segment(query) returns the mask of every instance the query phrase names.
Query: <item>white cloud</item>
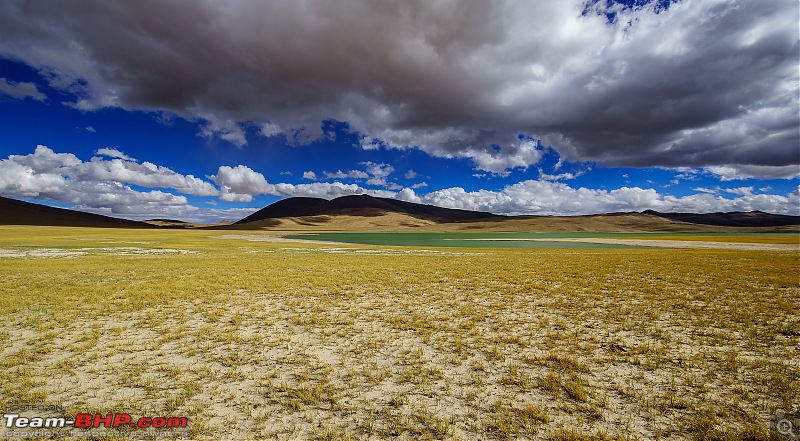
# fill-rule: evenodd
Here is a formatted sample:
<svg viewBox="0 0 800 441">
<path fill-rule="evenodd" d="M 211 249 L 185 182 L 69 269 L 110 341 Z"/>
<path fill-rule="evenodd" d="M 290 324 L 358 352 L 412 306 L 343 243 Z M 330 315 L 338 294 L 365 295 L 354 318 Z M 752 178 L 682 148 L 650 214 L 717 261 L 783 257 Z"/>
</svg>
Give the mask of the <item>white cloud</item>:
<svg viewBox="0 0 800 441">
<path fill-rule="evenodd" d="M 82 163 L 83 162 L 71 153 L 57 153 L 45 146 L 38 145 L 33 154 L 25 155 L 10 155 L 5 161 L 16 163 L 30 167 L 34 172 L 46 173 L 54 171 L 66 171 Z"/>
<path fill-rule="evenodd" d="M 346 184 L 339 182 L 334 182 L 330 183 L 324 182 L 316 182 L 307 184 L 291 184 L 285 183 L 275 184 L 275 189 L 276 193 L 282 196 L 292 197 L 296 196 L 309 197 L 317 197 L 327 199 L 332 199 L 340 196 L 365 194 L 373 196 L 391 198 L 395 196 L 396 192 L 385 190 L 367 189 L 355 184 Z"/>
<path fill-rule="evenodd" d="M 572 215 L 651 210 L 667 212 L 692 212 L 703 213 L 725 211 L 744 211 L 759 210 L 767 212 L 800 215 L 800 197 L 796 191 L 787 195 L 745 194 L 733 200 L 705 193 L 678 197 L 660 194 L 656 190 L 624 187 L 610 191 L 584 188 L 573 188 L 563 183 L 529 180 L 505 187 L 500 191 L 481 190 L 470 192 L 458 187 L 439 190 L 420 196 L 422 202 L 445 207 L 492 212 L 503 214 L 531 214 Z"/>
<path fill-rule="evenodd" d="M 88 132 L 92 133 L 96 133 L 96 129 L 92 126 L 86 126 L 85 129 Z"/>
<path fill-rule="evenodd" d="M 19 197 L 74 204 L 81 209 L 89 208 L 102 209 L 115 214 L 129 214 L 138 211 L 150 210 L 154 212 L 162 208 L 187 206 L 187 199 L 183 196 L 177 196 L 167 192 L 157 191 L 141 192 L 119 182 L 95 180 L 84 180 L 78 170 L 84 163 L 73 155 L 56 153 L 44 146 L 38 146 L 33 154 L 21 156 L 12 154 L 8 159 L 0 160 L 0 194 L 13 197 Z"/>
<path fill-rule="evenodd" d="M 220 194 L 219 199 L 226 202 L 232 202 L 245 203 L 253 201 L 253 196 L 250 194 L 240 193 L 236 193 L 232 191 L 229 187 L 222 186 Z"/>
<path fill-rule="evenodd" d="M 694 191 L 702 193 L 713 194 L 717 194 L 721 191 L 720 187 L 710 188 L 698 187 L 693 189 Z"/>
<path fill-rule="evenodd" d="M 413 170 L 409 169 L 404 176 L 407 179 L 414 179 L 417 175 L 417 173 Z"/>
<path fill-rule="evenodd" d="M 575 173 L 568 172 L 555 175 L 543 173 L 542 169 L 539 169 L 539 174 L 540 172 L 539 179 L 542 180 L 549 181 L 570 180 L 575 179 L 585 173 L 585 171 L 579 171 Z"/>
<path fill-rule="evenodd" d="M 231 202 L 248 202 L 252 201 L 252 195 L 269 194 L 277 195 L 274 184 L 269 184 L 263 174 L 256 172 L 248 167 L 243 165 L 237 165 L 236 167 L 220 166 L 216 175 L 209 176 L 216 184 L 220 186 L 220 200 Z"/>
<path fill-rule="evenodd" d="M 703 172 L 702 170 L 685 167 L 679 167 L 671 169 L 678 172 L 679 172 L 674 178 L 677 180 L 695 180 L 699 179 L 698 175 Z"/>
<path fill-rule="evenodd" d="M 57 197 L 57 195 L 65 195 L 69 186 L 65 172 L 71 167 L 81 162 L 73 155 L 57 154 L 43 146 L 38 146 L 35 154 L 24 156 L 11 155 L 8 159 L 0 160 L 0 194 L 28 198 L 41 198 L 65 202 L 69 202 L 68 197 Z"/>
<path fill-rule="evenodd" d="M 147 162 L 140 163 L 129 160 L 116 159 L 106 160 L 96 157 L 88 162 L 83 162 L 74 166 L 68 173 L 72 177 L 81 180 L 91 180 L 114 181 L 148 187 L 172 188 L 182 193 L 200 196 L 216 196 L 219 192 L 212 184 L 190 175 L 184 175 L 177 173 L 170 169 Z M 115 152 L 120 152 L 110 149 Z"/>
<path fill-rule="evenodd" d="M 753 194 L 754 187 L 750 186 L 749 187 L 745 187 L 731 188 L 724 189 L 725 192 L 732 194 L 736 194 L 744 196 L 752 196 Z"/>
<path fill-rule="evenodd" d="M 415 184 L 414 184 L 409 188 L 415 189 L 427 187 L 429 185 L 425 182 L 420 182 Z"/>
<path fill-rule="evenodd" d="M 381 164 L 370 162 L 361 163 L 367 167 L 367 173 L 371 176 L 366 182 L 367 185 L 372 185 L 386 187 L 391 187 L 397 184 L 391 184 L 387 182 L 387 177 L 395 171 L 394 167 L 388 164 L 380 163 Z"/>
<path fill-rule="evenodd" d="M 74 155 L 67 153 L 56 153 L 47 147 L 39 145 L 30 155 L 11 155 L 6 159 L 0 161 L 0 194 L 15 197 L 30 198 L 75 204 L 84 207 L 105 208 L 115 213 L 128 213 L 137 206 L 143 209 L 149 207 L 154 209 L 158 206 L 183 206 L 187 204 L 187 198 L 160 191 L 140 192 L 124 184 L 132 184 L 147 187 L 158 187 L 171 188 L 184 193 L 205 196 L 215 195 L 219 192 L 209 183 L 189 175 L 185 176 L 166 168 L 147 163 L 140 164 L 132 161 L 124 161 L 120 159 L 105 160 L 95 157 L 89 162 L 83 162 Z M 106 149 L 105 153 L 125 155 L 115 149 Z"/>
<path fill-rule="evenodd" d="M 475 164 L 475 169 L 490 172 L 495 175 L 508 176 L 511 169 L 519 169 L 526 170 L 530 166 L 538 163 L 545 151 L 539 146 L 538 141 L 525 141 L 520 143 L 514 143 L 510 144 L 498 151 L 491 149 L 473 150 L 462 154 L 464 156 L 472 159 Z"/>
<path fill-rule="evenodd" d="M 415 193 L 413 189 L 409 188 L 405 188 L 400 191 L 394 196 L 397 199 L 409 202 L 416 203 L 423 203 L 421 198 Z"/>
<path fill-rule="evenodd" d="M 318 179 L 317 178 L 316 173 L 312 171 L 307 171 L 305 172 L 304 172 L 302 177 L 305 179 L 314 180 Z"/>
<path fill-rule="evenodd" d="M 0 77 L 0 94 L 4 94 L 12 97 L 16 99 L 24 99 L 29 97 L 37 101 L 43 101 L 46 99 L 46 95 L 39 91 L 36 85 L 32 83 L 22 82 L 11 82 L 4 78 Z"/>
<path fill-rule="evenodd" d="M 98 155 L 121 159 L 128 161 L 136 161 L 136 159 L 128 156 L 122 152 L 117 149 L 113 148 L 101 148 L 94 152 Z"/>
<path fill-rule="evenodd" d="M 345 173 L 338 169 L 336 173 L 328 172 L 323 172 L 327 179 L 348 179 L 346 178 L 355 179 L 364 179 L 369 178 L 369 174 L 363 171 L 359 170 L 350 170 L 349 172 Z"/>
<path fill-rule="evenodd" d="M 66 194 L 73 199 L 68 202 L 76 203 L 76 208 L 80 209 L 90 207 L 106 207 L 114 214 L 124 214 L 161 213 L 170 210 L 170 207 L 183 207 L 188 205 L 187 199 L 183 196 L 179 196 L 157 190 L 145 192 L 136 191 L 125 185 L 115 182 L 82 182 L 78 185 L 69 187 Z"/>
</svg>

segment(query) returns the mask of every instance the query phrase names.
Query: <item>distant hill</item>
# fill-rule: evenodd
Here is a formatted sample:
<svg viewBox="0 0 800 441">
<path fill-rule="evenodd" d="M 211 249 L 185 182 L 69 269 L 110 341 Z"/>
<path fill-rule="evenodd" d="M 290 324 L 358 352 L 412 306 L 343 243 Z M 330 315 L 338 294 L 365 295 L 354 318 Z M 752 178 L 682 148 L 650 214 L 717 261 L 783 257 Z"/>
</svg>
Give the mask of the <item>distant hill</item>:
<svg viewBox="0 0 800 441">
<path fill-rule="evenodd" d="M 21 201 L 0 196 L 0 225 L 32 225 L 55 226 L 90 227 L 115 228 L 153 228 L 153 226 L 143 223 L 73 210 L 59 208 Z"/>
<path fill-rule="evenodd" d="M 191 223 L 179 220 L 171 219 L 164 219 L 159 218 L 155 219 L 148 219 L 141 222 L 155 226 L 173 228 L 187 228 L 193 226 Z"/>
<path fill-rule="evenodd" d="M 501 216 L 490 213 L 446 208 L 366 195 L 351 195 L 329 200 L 317 198 L 291 198 L 279 201 L 264 208 L 235 223 L 237 225 L 248 224 L 269 219 L 343 215 L 350 216 L 379 216 L 386 213 L 400 213 L 415 218 L 444 223 L 473 221 L 502 218 Z"/>
<path fill-rule="evenodd" d="M 311 230 L 320 229 L 351 231 L 384 231 L 394 229 L 404 230 L 409 228 L 434 231 L 560 231 L 615 232 L 633 231 L 644 232 L 747 232 L 794 232 L 800 230 L 800 216 L 777 215 L 763 212 L 694 214 L 690 213 L 662 213 L 654 211 L 617 213 L 577 216 L 504 216 L 483 212 L 451 209 L 384 198 L 358 195 L 340 197 L 329 201 L 318 198 L 289 198 L 274 203 L 231 225 L 235 229 Z"/>
<path fill-rule="evenodd" d="M 641 214 L 656 216 L 672 220 L 683 222 L 706 225 L 738 227 L 774 227 L 781 226 L 800 225 L 800 216 L 781 215 L 768 213 L 760 211 L 740 212 L 723 212 L 703 214 L 689 213 L 663 213 L 651 210 L 646 210 Z"/>
<path fill-rule="evenodd" d="M 293 197 L 278 201 L 234 223 L 235 224 L 243 224 L 268 219 L 291 217 L 299 216 L 298 213 L 303 213 L 318 205 L 328 202 L 327 199 L 306 197 Z"/>
<path fill-rule="evenodd" d="M 348 231 L 380 231 L 413 229 L 431 231 L 507 231 L 666 232 L 737 232 L 780 232 L 796 234 L 800 231 L 800 216 L 778 215 L 758 211 L 698 214 L 694 213 L 664 213 L 653 211 L 602 214 L 581 216 L 502 216 L 489 213 L 445 208 L 365 195 L 354 195 L 329 200 L 303 197 L 289 198 L 274 203 L 229 226 L 227 221 L 213 226 L 194 224 L 168 219 L 152 219 L 143 223 L 73 210 L 58 208 L 0 197 L 0 225 L 31 225 L 118 228 L 191 228 L 254 229 L 267 228 L 281 230 L 313 230 L 324 229 Z"/>
</svg>

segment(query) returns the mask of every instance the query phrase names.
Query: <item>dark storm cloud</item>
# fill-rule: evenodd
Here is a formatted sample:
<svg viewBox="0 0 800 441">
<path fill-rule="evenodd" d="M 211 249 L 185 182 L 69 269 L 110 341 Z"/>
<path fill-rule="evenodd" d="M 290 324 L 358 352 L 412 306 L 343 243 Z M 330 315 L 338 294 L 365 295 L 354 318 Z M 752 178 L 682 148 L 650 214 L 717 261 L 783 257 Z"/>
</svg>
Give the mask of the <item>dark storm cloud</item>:
<svg viewBox="0 0 800 441">
<path fill-rule="evenodd" d="M 615 8 L 611 22 L 604 1 L 588 8 L 583 0 L 551 2 L 417 1 L 307 1 L 285 2 L 241 1 L 81 1 L 57 2 L 32 0 L 0 2 L 0 53 L 37 67 L 55 87 L 77 93 L 76 107 L 89 110 L 109 106 L 149 110 L 166 110 L 204 122 L 204 133 L 245 145 L 244 124 L 257 124 L 265 136 L 282 132 L 298 145 L 321 136 L 320 122 L 328 118 L 346 122 L 362 135 L 364 148 L 416 146 L 435 156 L 471 158 L 479 169 L 500 173 L 510 168 L 536 164 L 542 151 L 517 135 L 526 134 L 554 147 L 569 160 L 594 160 L 613 165 L 684 167 L 757 167 L 767 176 L 784 177 L 788 166 L 800 163 L 798 114 L 798 8 L 795 0 L 688 0 L 663 7 Z"/>
</svg>

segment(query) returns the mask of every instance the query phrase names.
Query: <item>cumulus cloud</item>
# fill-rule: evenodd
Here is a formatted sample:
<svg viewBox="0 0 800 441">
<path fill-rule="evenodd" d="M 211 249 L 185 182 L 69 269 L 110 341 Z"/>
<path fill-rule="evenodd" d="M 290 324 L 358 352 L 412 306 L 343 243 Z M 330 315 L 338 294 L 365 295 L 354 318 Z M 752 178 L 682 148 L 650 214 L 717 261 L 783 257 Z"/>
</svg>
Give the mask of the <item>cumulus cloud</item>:
<svg viewBox="0 0 800 441">
<path fill-rule="evenodd" d="M 101 148 L 94 152 L 98 155 L 107 156 L 107 157 L 116 158 L 128 161 L 136 161 L 136 159 L 130 157 L 117 149 L 113 148 Z"/>
<path fill-rule="evenodd" d="M 753 194 L 754 189 L 751 185 L 747 187 L 730 188 L 723 190 L 728 193 L 741 195 L 746 196 L 754 195 Z"/>
<path fill-rule="evenodd" d="M 404 177 L 407 179 L 414 179 L 417 175 L 417 174 L 414 170 L 410 169 L 405 173 Z"/>
<path fill-rule="evenodd" d="M 46 99 L 46 95 L 39 91 L 36 85 L 32 83 L 22 82 L 11 82 L 0 76 L 0 93 L 16 99 L 20 99 L 31 98 L 37 101 L 43 101 Z"/>
<path fill-rule="evenodd" d="M 186 197 L 158 190 L 143 192 L 130 188 L 129 184 L 147 187 L 162 187 L 197 196 L 217 196 L 225 202 L 251 202 L 254 196 L 266 194 L 284 197 L 301 196 L 319 197 L 331 199 L 339 196 L 365 194 L 383 197 L 394 197 L 395 191 L 365 188 L 355 184 L 346 184 L 339 182 L 317 182 L 309 184 L 269 183 L 264 175 L 244 165 L 220 166 L 216 174 L 207 177 L 219 186 L 219 190 L 210 183 L 190 175 L 181 175 L 167 168 L 148 162 L 137 162 L 117 149 L 109 148 L 98 149 L 96 153 L 113 159 L 104 159 L 98 156 L 85 163 L 72 153 L 58 153 L 40 144 L 32 155 L 11 155 L 0 162 L 0 195 L 75 204 L 76 208 L 100 213 L 117 214 L 133 219 L 153 217 L 197 218 L 199 209 L 188 204 Z M 393 169 L 385 164 L 364 163 L 380 177 L 385 178 Z M 371 177 L 364 172 L 356 171 L 355 176 Z"/>
<path fill-rule="evenodd" d="M 585 171 L 579 171 L 574 173 L 568 172 L 557 174 L 556 175 L 544 173 L 542 169 L 539 169 L 539 174 L 540 172 L 539 179 L 542 180 L 549 181 L 570 180 L 575 179 L 585 173 Z"/>
<path fill-rule="evenodd" d="M 304 172 L 302 177 L 305 179 L 314 180 L 318 179 L 317 178 L 316 173 L 312 171 L 307 171 L 305 172 Z"/>
<path fill-rule="evenodd" d="M 422 199 L 415 193 L 413 189 L 409 188 L 405 188 L 400 191 L 394 196 L 397 199 L 409 202 L 416 203 L 422 203 Z"/>
<path fill-rule="evenodd" d="M 637 211 L 651 209 L 664 212 L 689 212 L 704 213 L 726 211 L 744 211 L 759 210 L 774 213 L 799 215 L 800 211 L 800 193 L 795 191 L 785 196 L 770 194 L 753 194 L 740 189 L 733 190 L 742 197 L 729 199 L 705 192 L 681 197 L 660 194 L 656 190 L 624 187 L 612 190 L 573 188 L 563 183 L 528 180 L 504 188 L 500 191 L 483 190 L 468 192 L 459 187 L 438 190 L 418 197 L 417 201 L 452 208 L 485 211 L 503 214 L 532 214 L 571 215 Z M 404 197 L 408 198 L 411 193 L 406 192 Z"/>
<path fill-rule="evenodd" d="M 89 162 L 84 162 L 75 166 L 70 172 L 71 176 L 81 180 L 91 180 L 114 181 L 128 183 L 145 187 L 151 187 L 172 188 L 182 193 L 200 196 L 216 196 L 219 192 L 213 185 L 191 175 L 184 175 L 177 173 L 170 169 L 147 162 L 139 163 L 132 161 L 119 159 L 105 160 L 95 157 Z"/>
<path fill-rule="evenodd" d="M 388 190 L 372 189 L 368 189 L 355 184 L 346 184 L 339 182 L 317 182 L 306 184 L 295 184 L 283 183 L 275 184 L 275 190 L 277 195 L 289 197 L 315 197 L 327 199 L 331 199 L 342 196 L 367 194 L 373 196 L 390 198 L 394 197 L 396 193 Z"/>
<path fill-rule="evenodd" d="M 324 172 L 324 174 L 327 179 L 348 179 L 346 178 L 355 179 L 365 179 L 369 178 L 369 174 L 363 171 L 359 170 L 350 170 L 349 172 L 345 173 L 338 169 L 337 172 Z"/>
<path fill-rule="evenodd" d="M 378 186 L 394 190 L 398 190 L 403 188 L 394 182 L 388 182 L 387 178 L 396 170 L 392 165 L 383 163 L 375 163 L 368 161 L 360 164 L 365 166 L 366 170 L 351 170 L 346 173 L 339 170 L 336 172 L 323 172 L 326 179 L 349 179 L 362 180 L 366 179 L 366 185 Z"/>
<path fill-rule="evenodd" d="M 389 188 L 393 187 L 397 187 L 397 184 L 392 184 L 387 181 L 388 176 L 394 172 L 394 167 L 388 164 L 382 163 L 364 162 L 363 165 L 365 165 L 367 169 L 367 173 L 369 174 L 369 178 L 365 184 L 385 187 Z"/>
<path fill-rule="evenodd" d="M 538 163 L 541 158 L 544 154 L 544 150 L 540 147 L 538 141 L 526 141 L 519 143 L 511 143 L 504 148 L 494 149 L 469 150 L 453 156 L 464 156 L 472 159 L 476 169 L 486 171 L 496 175 L 507 176 L 511 173 L 509 170 L 517 168 L 525 170 L 531 165 Z"/>
<path fill-rule="evenodd" d="M 274 185 L 268 183 L 264 175 L 249 168 L 243 165 L 237 165 L 236 167 L 224 166 L 220 166 L 216 175 L 209 176 L 216 184 L 220 186 L 220 200 L 231 202 L 251 202 L 253 195 L 268 194 L 277 194 Z"/>
<path fill-rule="evenodd" d="M 699 187 L 692 189 L 697 192 L 711 194 L 717 194 L 721 191 L 720 187 L 711 188 Z"/>
<path fill-rule="evenodd" d="M 26 155 L 11 155 L 6 159 L 0 160 L 0 194 L 13 197 L 29 198 L 74 204 L 81 208 L 103 209 L 116 214 L 129 214 L 135 212 L 155 213 L 160 206 L 168 211 L 172 207 L 182 207 L 188 204 L 186 197 L 158 190 L 144 192 L 133 189 L 127 183 L 147 187 L 160 187 L 173 189 L 186 194 L 205 196 L 218 195 L 217 189 L 209 183 L 190 175 L 181 175 L 167 168 L 148 163 L 142 163 L 116 158 L 107 160 L 97 157 L 86 163 L 70 153 L 56 153 L 47 147 L 39 145 L 33 153 Z M 126 156 L 116 149 L 100 149 L 98 153 L 116 156 Z"/>
<path fill-rule="evenodd" d="M 84 179 L 82 168 L 86 164 L 73 155 L 66 153 L 56 153 L 45 146 L 38 146 L 32 155 L 12 155 L 0 162 L 0 194 L 7 196 L 35 199 L 73 204 L 79 208 L 87 208 L 102 209 L 114 214 L 126 214 L 148 212 L 162 212 L 173 207 L 187 206 L 187 201 L 185 197 L 157 190 L 145 192 L 135 190 L 120 182 Z"/>
<path fill-rule="evenodd" d="M 666 10 L 660 1 L 627 9 L 616 2 L 573 0 L 550 2 L 443 2 L 425 1 L 377 3 L 367 0 L 284 2 L 222 2 L 180 1 L 93 2 L 77 0 L 66 2 L 7 1 L 0 3 L 0 55 L 23 61 L 40 70 L 52 87 L 78 97 L 70 104 L 86 111 L 110 106 L 173 113 L 201 123 L 201 133 L 245 146 L 248 132 L 268 136 L 285 135 L 290 143 L 299 144 L 323 137 L 322 122 L 331 119 L 348 123 L 363 148 L 419 148 L 434 156 L 471 159 L 479 170 L 497 174 L 536 165 L 543 151 L 525 139 L 538 139 L 570 161 L 596 161 L 610 165 L 682 167 L 726 166 L 757 176 L 786 175 L 786 166 L 799 164 L 797 110 L 799 81 L 797 25 L 800 13 L 794 0 L 715 0 L 672 2 Z M 17 83 L 16 95 L 39 97 L 34 89 L 21 93 Z"/>
</svg>

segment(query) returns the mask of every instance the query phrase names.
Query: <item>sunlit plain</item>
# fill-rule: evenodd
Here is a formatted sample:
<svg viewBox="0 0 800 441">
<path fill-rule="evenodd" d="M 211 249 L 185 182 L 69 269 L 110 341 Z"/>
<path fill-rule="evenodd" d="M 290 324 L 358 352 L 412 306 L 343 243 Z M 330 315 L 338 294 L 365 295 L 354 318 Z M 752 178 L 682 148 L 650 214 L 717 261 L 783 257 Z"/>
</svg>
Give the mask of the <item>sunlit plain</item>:
<svg viewBox="0 0 800 441">
<path fill-rule="evenodd" d="M 3 226 L 0 235 L 0 404 L 48 402 L 63 405 L 70 412 L 131 412 L 138 415 L 176 415 L 190 418 L 190 437 L 200 439 L 613 439 L 769 439 L 769 418 L 779 410 L 796 408 L 800 394 L 800 252 L 700 249 L 559 249 L 425 248 L 246 240 L 227 237 L 231 232 L 202 230 L 138 230 Z"/>
</svg>

